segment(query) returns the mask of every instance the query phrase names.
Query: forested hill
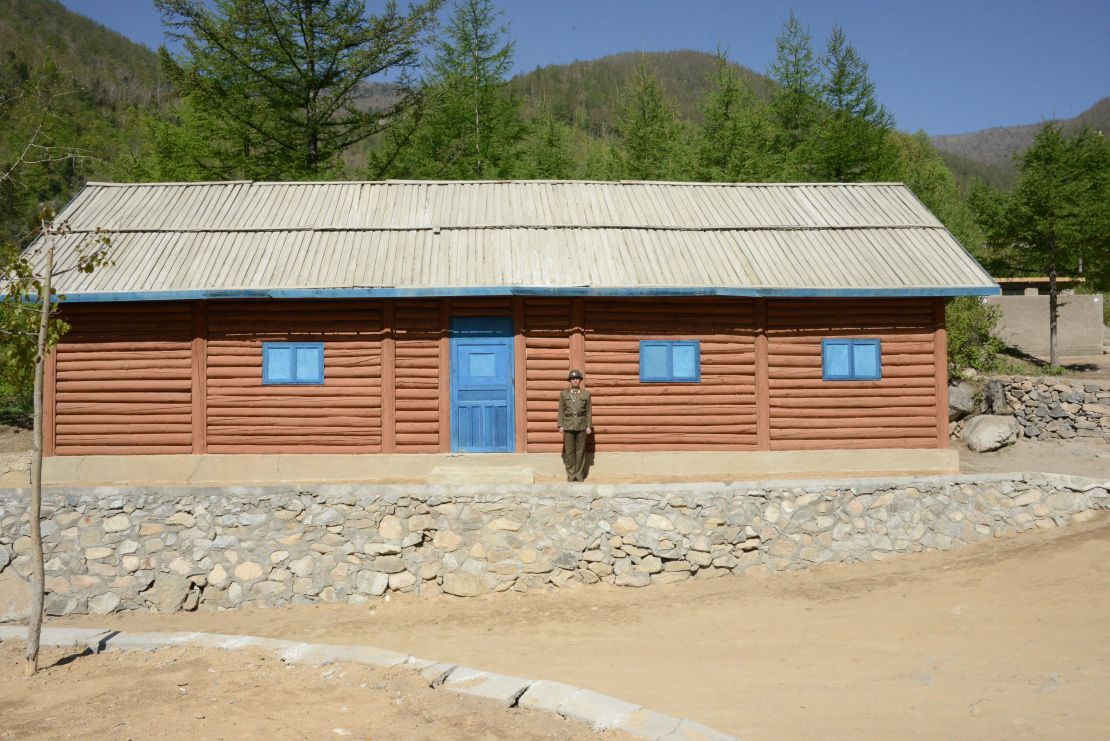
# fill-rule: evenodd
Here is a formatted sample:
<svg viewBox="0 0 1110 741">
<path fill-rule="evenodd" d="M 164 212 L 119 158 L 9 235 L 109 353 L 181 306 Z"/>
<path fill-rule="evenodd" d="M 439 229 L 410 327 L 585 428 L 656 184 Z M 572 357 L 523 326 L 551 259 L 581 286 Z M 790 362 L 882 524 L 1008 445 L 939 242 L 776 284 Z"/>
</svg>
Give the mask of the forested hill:
<svg viewBox="0 0 1110 741">
<path fill-rule="evenodd" d="M 56 0 L 0 0 L 0 47 L 3 51 L 4 72 L 8 73 L 19 67 L 29 68 L 50 60 L 90 94 L 100 101 L 118 105 L 146 105 L 158 96 L 158 66 L 155 52 L 84 16 L 70 11 Z"/>
<path fill-rule="evenodd" d="M 27 241 L 36 226 L 41 204 L 64 205 L 89 178 L 120 178 L 126 162 L 137 152 L 144 136 L 144 115 L 156 108 L 166 91 L 160 86 L 157 56 L 153 51 L 83 16 L 69 11 L 57 0 L 0 0 L 0 90 L 4 94 L 0 113 L 0 173 L 11 173 L 11 177 L 0 179 L 0 259 Z"/>
<path fill-rule="evenodd" d="M 978 176 L 998 186 L 1009 186 L 1016 178 L 1016 168 L 1013 161 L 1013 154 L 1024 152 L 1032 143 L 1042 124 L 1033 124 L 992 128 L 964 134 L 930 136 L 931 140 L 957 176 Z M 1105 97 L 1074 118 L 1059 121 L 1064 132 L 1069 135 L 1074 135 L 1084 126 L 1101 131 L 1110 131 L 1110 97 Z"/>
<path fill-rule="evenodd" d="M 510 82 L 510 89 L 533 106 L 543 102 L 555 118 L 574 125 L 596 136 L 604 136 L 612 132 L 620 102 L 620 90 L 628 90 L 629 82 L 642 63 L 658 78 L 667 97 L 676 107 L 681 118 L 700 124 L 702 120 L 702 106 L 717 68 L 717 59 L 713 54 L 689 50 L 660 52 L 628 52 L 586 61 L 540 67 L 530 72 L 517 75 Z M 740 79 L 750 83 L 758 96 L 769 97 L 773 83 L 763 75 L 741 65 L 733 64 Z"/>
</svg>

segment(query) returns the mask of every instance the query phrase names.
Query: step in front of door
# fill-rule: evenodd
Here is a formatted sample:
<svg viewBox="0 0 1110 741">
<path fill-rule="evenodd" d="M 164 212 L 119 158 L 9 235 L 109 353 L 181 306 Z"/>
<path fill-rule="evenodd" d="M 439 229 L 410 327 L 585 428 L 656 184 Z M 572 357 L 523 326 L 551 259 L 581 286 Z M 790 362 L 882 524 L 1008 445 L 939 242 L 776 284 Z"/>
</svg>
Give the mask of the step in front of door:
<svg viewBox="0 0 1110 741">
<path fill-rule="evenodd" d="M 535 471 L 532 467 L 514 466 L 452 465 L 441 465 L 432 469 L 427 478 L 428 484 L 533 484 L 535 480 Z"/>
</svg>

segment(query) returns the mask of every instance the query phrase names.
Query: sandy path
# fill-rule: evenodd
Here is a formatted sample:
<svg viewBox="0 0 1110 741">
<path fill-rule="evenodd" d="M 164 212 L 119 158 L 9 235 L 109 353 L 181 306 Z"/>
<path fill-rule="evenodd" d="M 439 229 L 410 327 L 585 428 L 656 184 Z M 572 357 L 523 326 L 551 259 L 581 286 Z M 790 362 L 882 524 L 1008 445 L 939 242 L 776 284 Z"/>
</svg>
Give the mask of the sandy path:
<svg viewBox="0 0 1110 741">
<path fill-rule="evenodd" d="M 74 650 L 51 648 L 43 651 L 43 671 L 30 680 L 22 677 L 23 643 L 9 640 L 0 646 L 0 739 L 316 739 L 341 738 L 404 741 L 419 739 L 588 740 L 629 738 L 623 734 L 597 734 L 585 726 L 549 714 L 519 709 L 510 710 L 488 701 L 430 689 L 411 672 L 402 669 L 382 670 L 348 663 L 322 667 L 288 666 L 262 651 L 225 651 L 175 648 L 152 652 L 113 652 L 75 657 Z"/>
<path fill-rule="evenodd" d="M 194 629 L 257 634 L 318 641 L 359 642 L 508 673 L 561 680 L 631 700 L 666 713 L 690 717 L 752 741 L 789 738 L 1077 738 L 1105 737 L 1110 721 L 1110 646 L 1105 639 L 1110 603 L 1110 516 L 1061 530 L 1041 531 L 952 551 L 902 557 L 878 563 L 823 567 L 803 574 L 696 581 L 639 590 L 593 587 L 538 594 L 501 594 L 475 599 L 395 599 L 371 609 L 339 606 L 166 615 L 145 614 L 71 619 L 63 622 L 135 629 Z"/>
<path fill-rule="evenodd" d="M 961 473 L 976 473 L 1045 472 L 1110 479 L 1110 445 L 1101 440 L 1078 439 L 1068 440 L 1036 441 L 1020 440 L 1005 448 L 988 453 L 973 453 L 962 442 L 954 441 L 951 446 L 959 452 Z"/>
</svg>

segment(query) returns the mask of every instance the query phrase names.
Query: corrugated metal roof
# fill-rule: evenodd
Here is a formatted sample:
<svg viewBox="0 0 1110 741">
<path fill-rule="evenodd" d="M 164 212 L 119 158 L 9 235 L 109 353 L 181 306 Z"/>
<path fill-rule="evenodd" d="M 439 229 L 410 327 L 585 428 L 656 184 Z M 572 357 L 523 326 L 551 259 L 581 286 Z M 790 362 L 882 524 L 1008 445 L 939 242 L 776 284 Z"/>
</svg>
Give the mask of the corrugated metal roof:
<svg viewBox="0 0 1110 741">
<path fill-rule="evenodd" d="M 59 243 L 59 263 L 73 262 L 78 244 L 97 228 L 110 232 L 112 265 L 89 274 L 68 273 L 58 287 L 71 300 L 113 300 L 246 295 L 455 295 L 470 293 L 724 293 L 738 295 L 942 295 L 998 293 L 997 285 L 911 192 L 901 184 L 717 184 L 555 181 L 389 182 L 273 183 L 89 184 L 59 215 L 72 232 Z"/>
</svg>

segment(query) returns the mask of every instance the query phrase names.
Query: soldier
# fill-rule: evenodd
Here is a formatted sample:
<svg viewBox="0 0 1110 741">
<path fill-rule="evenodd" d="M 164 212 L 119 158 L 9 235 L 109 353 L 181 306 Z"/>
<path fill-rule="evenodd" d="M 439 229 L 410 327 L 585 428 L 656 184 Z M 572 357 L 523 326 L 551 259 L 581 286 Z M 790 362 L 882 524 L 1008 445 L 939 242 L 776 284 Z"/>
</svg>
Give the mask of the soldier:
<svg viewBox="0 0 1110 741">
<path fill-rule="evenodd" d="M 563 436 L 563 460 L 566 468 L 568 481 L 584 481 L 585 459 L 588 436 L 592 434 L 592 405 L 590 391 L 581 388 L 583 373 L 575 368 L 568 373 L 570 387 L 560 392 L 558 411 L 558 427 Z"/>
</svg>

